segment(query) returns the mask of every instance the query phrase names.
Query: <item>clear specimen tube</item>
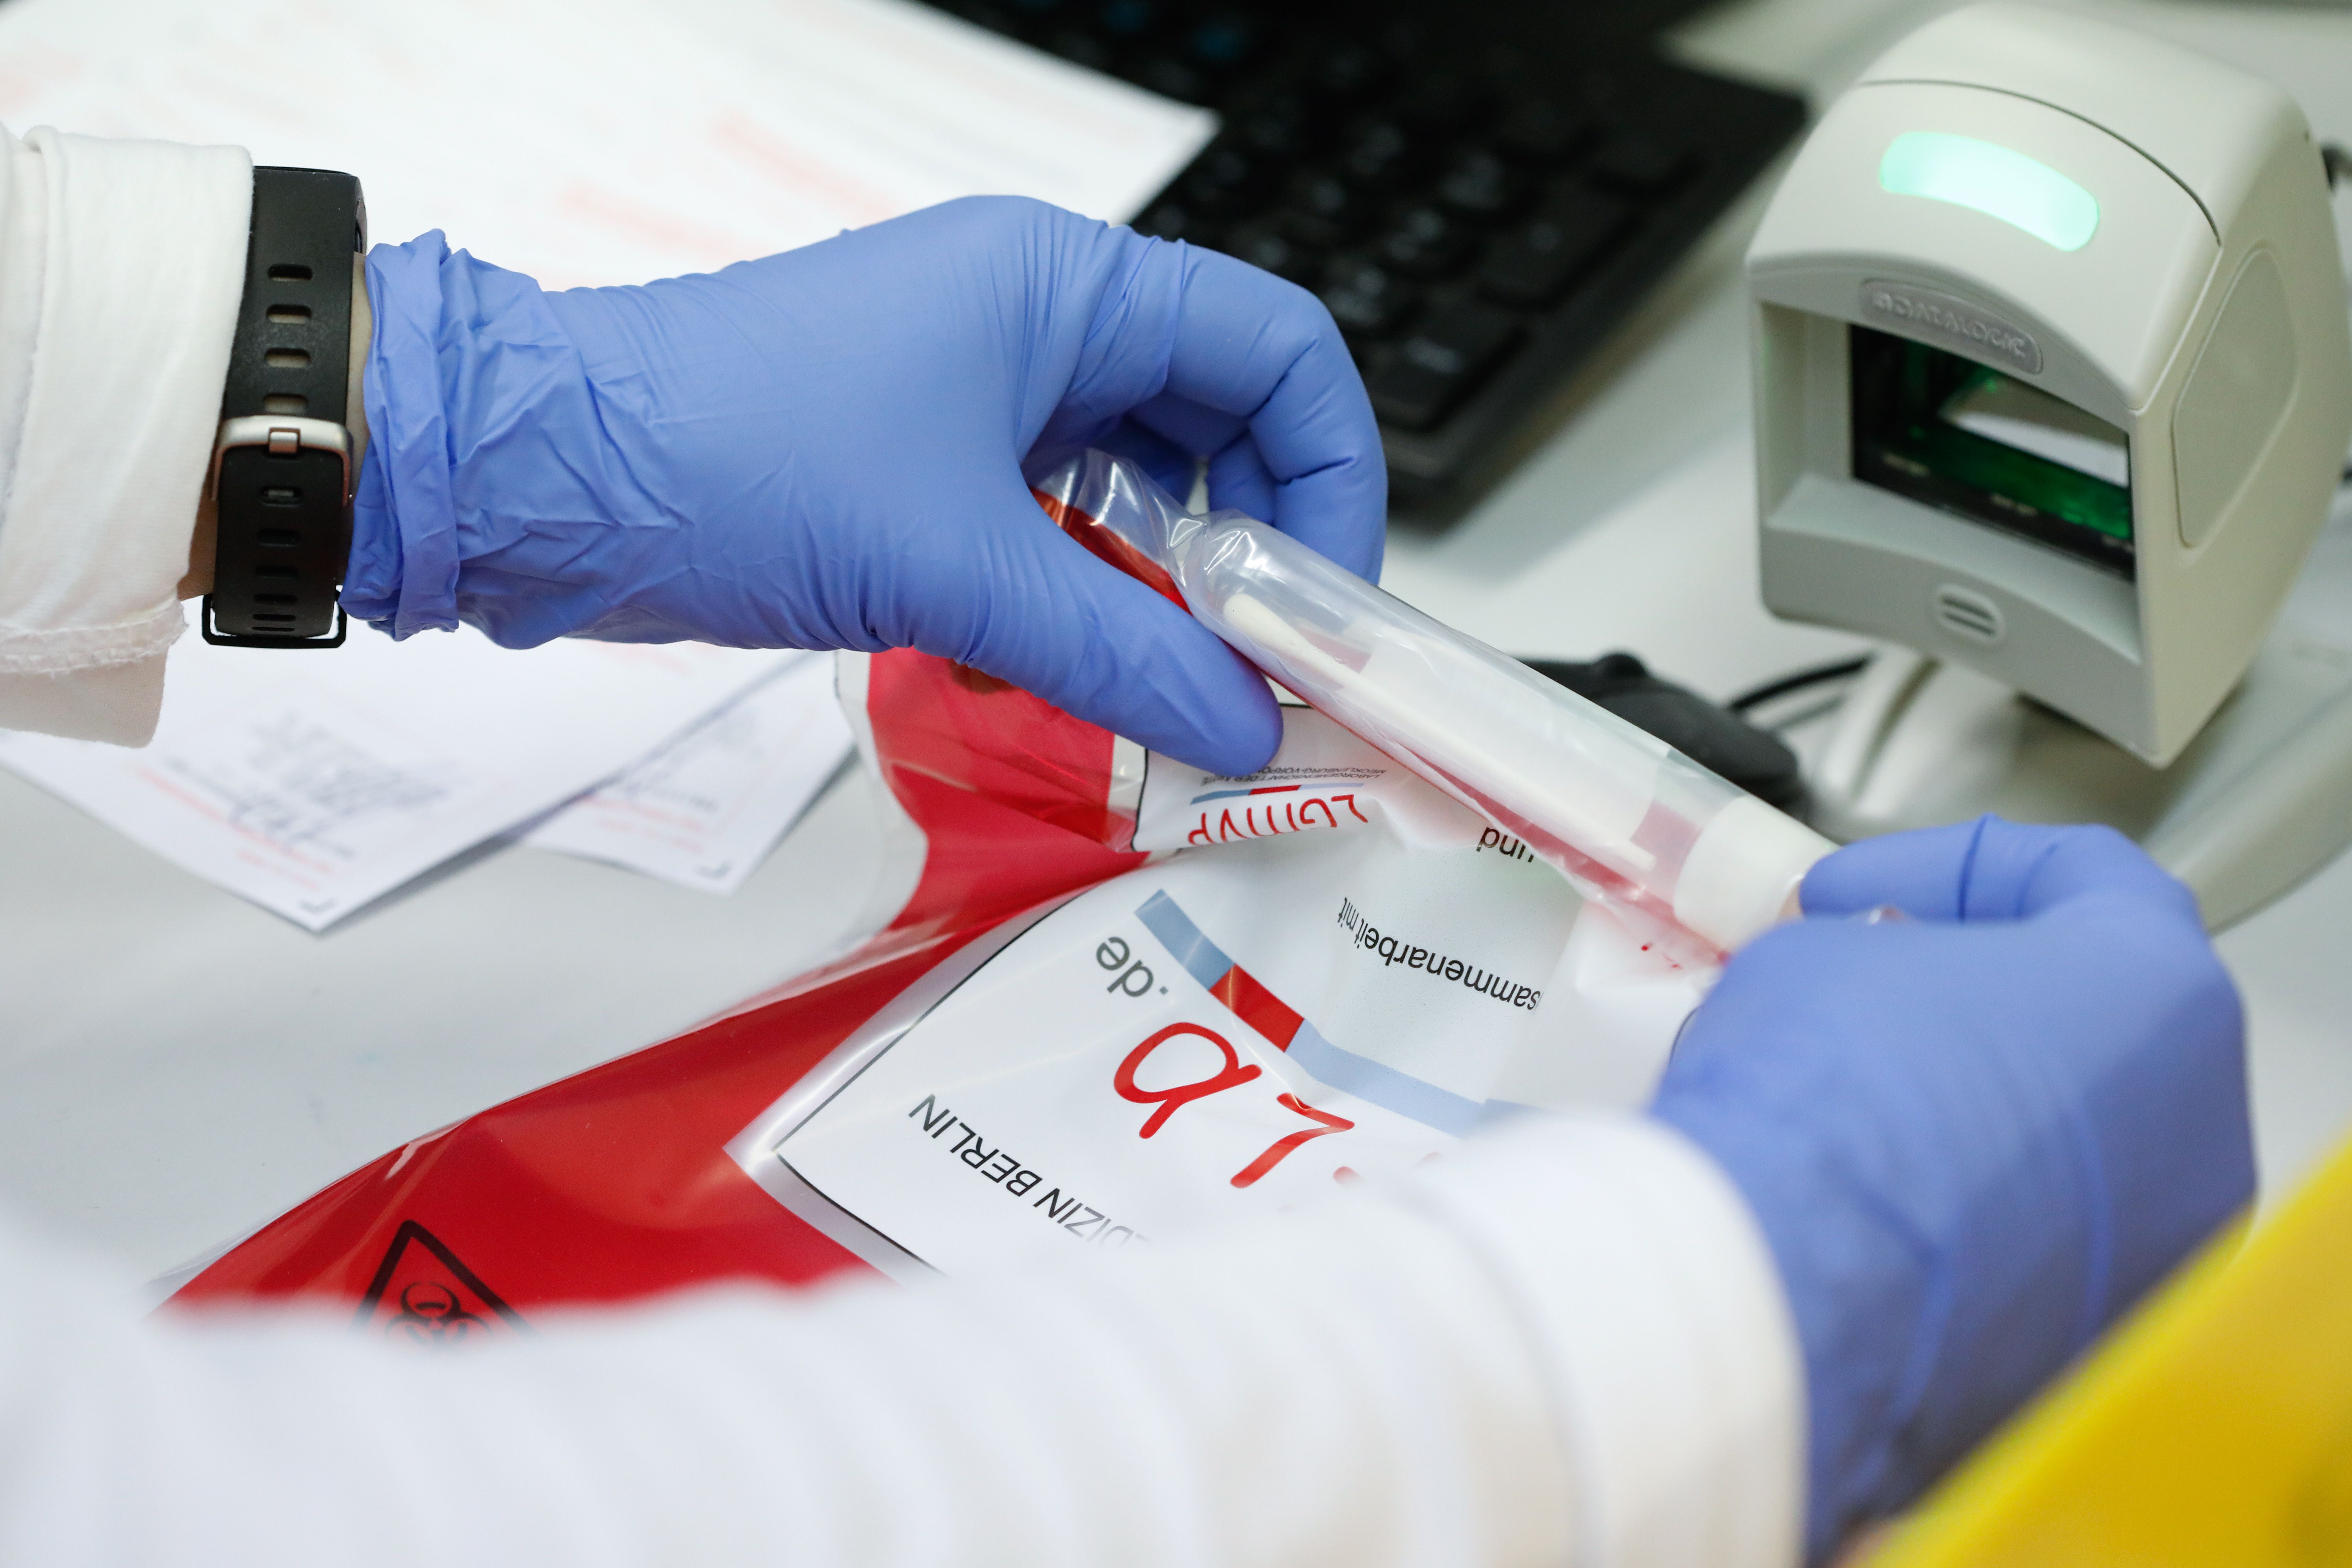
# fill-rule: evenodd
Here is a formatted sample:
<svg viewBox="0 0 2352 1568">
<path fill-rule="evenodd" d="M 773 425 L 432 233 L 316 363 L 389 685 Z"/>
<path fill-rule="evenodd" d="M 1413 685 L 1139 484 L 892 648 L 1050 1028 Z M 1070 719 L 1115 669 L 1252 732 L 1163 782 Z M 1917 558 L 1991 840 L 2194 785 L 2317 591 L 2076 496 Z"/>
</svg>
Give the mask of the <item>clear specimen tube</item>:
<svg viewBox="0 0 2352 1568">
<path fill-rule="evenodd" d="M 1805 872 L 1833 844 L 1606 710 L 1396 599 L 1270 527 L 1236 511 L 1191 515 L 1127 461 L 1089 451 L 1039 484 L 1039 498 L 1080 542 L 1161 588 L 1275 680 L 1531 847 L 1590 895 L 1679 927 L 1717 952 L 1730 952 L 1796 910 L 1796 889 Z"/>
</svg>

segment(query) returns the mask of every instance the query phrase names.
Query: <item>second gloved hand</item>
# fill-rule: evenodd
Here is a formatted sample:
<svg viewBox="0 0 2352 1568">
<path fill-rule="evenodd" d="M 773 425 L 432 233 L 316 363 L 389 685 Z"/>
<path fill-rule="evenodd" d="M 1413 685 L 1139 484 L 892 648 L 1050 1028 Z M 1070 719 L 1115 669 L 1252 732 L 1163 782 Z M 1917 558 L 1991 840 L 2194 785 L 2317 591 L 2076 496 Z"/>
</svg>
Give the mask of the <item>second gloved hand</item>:
<svg viewBox="0 0 2352 1568">
<path fill-rule="evenodd" d="M 907 645 L 977 667 L 1146 744 L 1226 773 L 1253 771 L 1273 752 L 1280 724 L 1262 679 L 1192 618 L 1062 536 L 1028 495 L 1023 471 L 1089 444 L 1209 457 L 1213 501 L 1255 513 L 1368 578 L 1379 574 L 1386 476 L 1370 404 L 1328 313 L 1305 291 L 1237 262 L 1014 198 L 973 198 L 721 270 L 636 287 L 544 292 L 528 279 L 448 251 L 436 232 L 368 258 L 376 333 L 364 388 L 372 440 L 362 473 L 347 606 L 401 635 L 468 621 L 513 647 L 562 637 L 871 650 Z"/>
<path fill-rule="evenodd" d="M 2251 1197 L 2253 1178 L 2237 995 L 2203 931 L 2191 894 L 2111 829 L 2026 826 L 1991 819 L 1861 842 L 1822 861 L 1803 884 L 1804 921 L 1769 932 L 1739 953 L 1677 1043 L 1654 1110 L 1705 1147 L 1740 1188 L 1770 1240 L 1802 1342 L 1810 1393 L 1810 1547 L 1821 1558 L 1855 1524 L 1905 1505 Z M 1855 919 L 1884 905 L 1911 919 Z"/>
</svg>

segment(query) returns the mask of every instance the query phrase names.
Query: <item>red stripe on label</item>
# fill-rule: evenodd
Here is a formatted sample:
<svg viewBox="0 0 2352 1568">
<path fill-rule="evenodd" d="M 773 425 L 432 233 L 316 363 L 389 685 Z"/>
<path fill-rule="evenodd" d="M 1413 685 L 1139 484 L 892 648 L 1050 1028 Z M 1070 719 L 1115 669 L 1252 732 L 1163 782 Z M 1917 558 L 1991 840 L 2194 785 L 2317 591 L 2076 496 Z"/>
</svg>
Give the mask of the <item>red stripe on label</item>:
<svg viewBox="0 0 2352 1568">
<path fill-rule="evenodd" d="M 1302 1026 L 1304 1018 L 1238 966 L 1234 966 L 1212 989 L 1212 994 L 1239 1018 L 1280 1048 L 1286 1050 Z"/>
<path fill-rule="evenodd" d="M 1263 786 L 1251 789 L 1248 793 L 1253 795 L 1278 793 L 1289 793 L 1298 791 L 1302 786 L 1298 785 L 1290 785 L 1286 786 Z"/>
</svg>

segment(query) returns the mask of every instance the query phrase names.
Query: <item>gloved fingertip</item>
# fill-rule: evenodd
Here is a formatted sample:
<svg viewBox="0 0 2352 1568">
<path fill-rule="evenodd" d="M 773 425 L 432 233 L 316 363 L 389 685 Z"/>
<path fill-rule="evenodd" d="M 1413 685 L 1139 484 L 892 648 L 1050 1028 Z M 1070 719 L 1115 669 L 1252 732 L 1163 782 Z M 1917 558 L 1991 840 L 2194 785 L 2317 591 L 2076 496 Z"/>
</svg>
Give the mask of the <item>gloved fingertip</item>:
<svg viewBox="0 0 2352 1568">
<path fill-rule="evenodd" d="M 1313 549 L 1340 567 L 1370 583 L 1377 583 L 1381 573 L 1385 548 L 1385 521 L 1368 521 L 1360 517 L 1332 517 L 1319 510 L 1313 512 L 1277 504 L 1277 527 L 1285 533 Z"/>
<path fill-rule="evenodd" d="M 1278 705 L 1253 674 L 1250 681 L 1234 701 L 1221 711 L 1213 724 L 1199 728 L 1193 736 L 1171 738 L 1155 750 L 1220 777 L 1234 778 L 1251 776 L 1267 765 L 1280 744 L 1283 730 Z"/>
<path fill-rule="evenodd" d="M 1265 766 L 1280 743 L 1283 729 L 1279 709 L 1263 676 L 1237 653 L 1182 612 L 1153 595 L 1152 616 L 1164 610 L 1171 624 L 1158 639 L 1157 655 L 1117 690 L 1118 711 L 1113 718 L 1097 721 L 1146 747 L 1223 778 L 1246 777 Z"/>
<path fill-rule="evenodd" d="M 2042 826 L 1988 818 L 1971 879 L 1969 917 L 1977 918 L 1980 900 L 1992 911 L 2022 919 L 2070 900 L 2092 894 L 2125 894 L 2168 904 L 2195 919 L 2195 897 L 2127 836 L 2106 825 Z"/>
<path fill-rule="evenodd" d="M 1848 846 L 1814 865 L 1801 886 L 1799 902 L 1807 915 L 1849 916 L 1885 904 L 1920 920 L 1992 921 L 2028 919 L 2070 899 L 2105 892 L 2154 900 L 2195 916 L 2195 897 L 2126 836 L 2107 826 L 2021 824 L 1989 814 L 1972 821 L 1867 838 Z"/>
<path fill-rule="evenodd" d="M 1272 521 L 1276 510 L 1276 484 L 1250 435 L 1245 430 L 1210 457 L 1206 468 L 1211 510 L 1237 510 L 1260 520 Z"/>
<path fill-rule="evenodd" d="M 1379 581 L 1388 532 L 1386 468 L 1376 446 L 1369 457 L 1357 456 L 1300 479 L 1278 481 L 1274 523 L 1283 531 L 1313 548 L 1336 563 L 1372 583 Z"/>
<path fill-rule="evenodd" d="M 1024 492 L 986 514 L 996 520 L 998 579 L 984 591 L 939 595 L 929 603 L 935 620 L 917 643 L 1018 685 L 1069 713 L 1142 745 L 1223 775 L 1246 774 L 1264 765 L 1279 742 L 1281 723 L 1264 678 L 1183 608 L 1092 554 L 1046 522 Z"/>
<path fill-rule="evenodd" d="M 1261 519 L 1369 580 L 1381 567 L 1386 515 L 1387 470 L 1377 417 L 1345 340 L 1327 308 L 1314 294 L 1224 255 L 1193 252 L 1186 275 L 1182 310 L 1169 356 L 1169 393 L 1246 420 L 1251 441 L 1276 486 L 1274 513 Z"/>
<path fill-rule="evenodd" d="M 1960 892 L 1979 824 L 1972 822 L 1864 838 L 1842 847 L 1813 865 L 1801 884 L 1800 905 L 1806 916 L 1849 917 L 1882 906 L 1892 906 L 1919 920 L 1957 920 L 1960 913 Z"/>
</svg>

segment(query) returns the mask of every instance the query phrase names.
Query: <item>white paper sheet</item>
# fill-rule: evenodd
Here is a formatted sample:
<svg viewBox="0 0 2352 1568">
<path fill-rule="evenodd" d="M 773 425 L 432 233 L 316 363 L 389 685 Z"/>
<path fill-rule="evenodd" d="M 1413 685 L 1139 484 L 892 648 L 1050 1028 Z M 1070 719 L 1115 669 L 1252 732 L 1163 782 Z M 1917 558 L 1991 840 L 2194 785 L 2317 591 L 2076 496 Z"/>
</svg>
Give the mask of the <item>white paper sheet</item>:
<svg viewBox="0 0 2352 1568">
<path fill-rule="evenodd" d="M 154 742 L 142 751 L 0 731 L 0 764 L 61 795 L 164 858 L 315 931 L 433 867 L 597 785 L 796 655 L 680 645 L 636 646 L 561 640 L 524 653 L 499 649 L 477 633 L 425 634 L 401 644 L 358 624 L 335 652 L 288 654 L 215 647 L 188 637 L 171 654 L 168 699 Z"/>
<path fill-rule="evenodd" d="M 851 731 L 835 694 L 831 655 L 791 655 L 792 663 L 624 773 L 540 823 L 523 837 L 531 846 L 627 867 L 684 886 L 724 895 L 742 883 L 809 805 L 851 749 Z"/>
<path fill-rule="evenodd" d="M 1213 134 L 1215 118 L 1015 43 L 906 0 L 14 0 L 0 8 L 0 124 L 246 145 L 258 162 L 345 169 L 362 177 L 374 239 L 396 242 L 440 226 L 455 246 L 555 286 L 638 281 L 768 254 L 964 194 L 1024 194 L 1115 222 L 1132 216 Z"/>
</svg>

